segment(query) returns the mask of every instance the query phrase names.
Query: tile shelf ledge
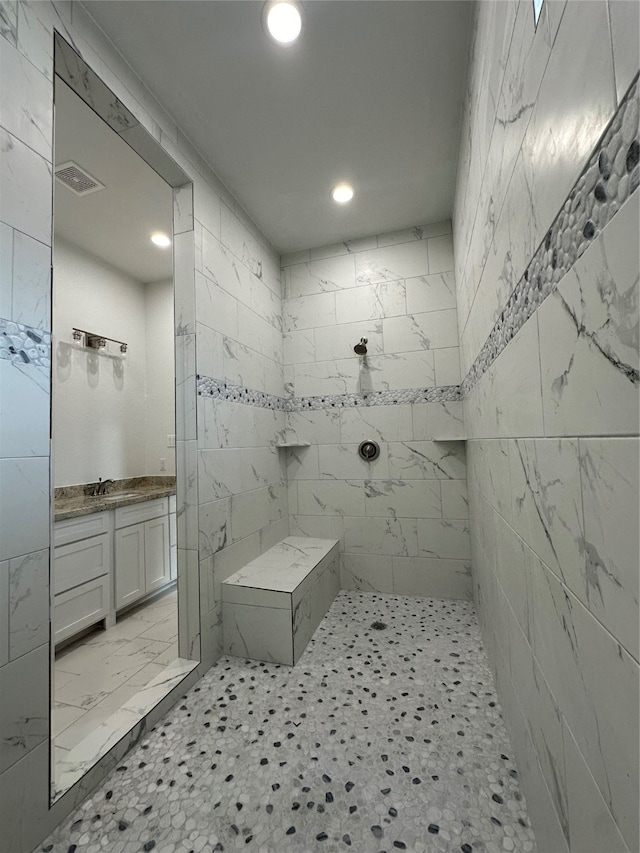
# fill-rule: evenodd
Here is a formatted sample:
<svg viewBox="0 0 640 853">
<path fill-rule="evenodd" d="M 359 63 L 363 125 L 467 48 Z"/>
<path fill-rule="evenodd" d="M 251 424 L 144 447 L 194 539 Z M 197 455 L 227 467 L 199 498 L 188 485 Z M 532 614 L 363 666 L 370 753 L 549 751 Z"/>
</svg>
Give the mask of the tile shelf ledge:
<svg viewBox="0 0 640 853">
<path fill-rule="evenodd" d="M 435 442 L 452 441 L 463 441 L 461 442 L 467 441 L 467 437 L 453 436 L 434 436 L 431 440 Z"/>
<path fill-rule="evenodd" d="M 284 448 L 307 447 L 311 447 L 311 441 L 304 441 L 296 440 L 298 441 L 284 442 L 276 442 L 275 446 L 278 448 Z"/>
</svg>

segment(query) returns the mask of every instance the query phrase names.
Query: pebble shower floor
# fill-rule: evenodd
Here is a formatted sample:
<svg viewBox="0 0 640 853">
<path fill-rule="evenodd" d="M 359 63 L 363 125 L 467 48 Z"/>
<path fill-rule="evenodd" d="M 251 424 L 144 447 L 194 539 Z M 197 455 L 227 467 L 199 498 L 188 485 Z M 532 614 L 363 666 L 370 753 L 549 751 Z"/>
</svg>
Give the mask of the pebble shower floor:
<svg viewBox="0 0 640 853">
<path fill-rule="evenodd" d="M 420 853 L 498 853 L 536 850 L 472 602 L 340 592 L 295 668 L 224 656 L 105 781 L 37 850 L 65 853 L 97 853 L 258 851 L 262 853 L 353 851 L 360 853 L 395 853 L 398 849 Z"/>
</svg>

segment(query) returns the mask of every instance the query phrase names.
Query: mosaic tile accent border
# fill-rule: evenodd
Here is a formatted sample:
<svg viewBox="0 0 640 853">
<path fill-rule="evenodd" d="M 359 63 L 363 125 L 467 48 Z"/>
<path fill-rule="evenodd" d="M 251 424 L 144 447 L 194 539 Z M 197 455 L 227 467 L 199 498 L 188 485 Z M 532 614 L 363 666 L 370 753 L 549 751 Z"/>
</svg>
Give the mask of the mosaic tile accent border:
<svg viewBox="0 0 640 853">
<path fill-rule="evenodd" d="M 17 366 L 32 365 L 43 371 L 48 376 L 51 365 L 51 334 L 47 332 L 8 320 L 0 319 L 0 359 L 8 360 Z"/>
<path fill-rule="evenodd" d="M 540 246 L 538 248 L 461 385 L 461 397 L 467 396 L 477 382 L 541 304 L 556 288 L 560 281 L 640 184 L 640 145 L 638 127 L 639 107 L 637 75 L 622 103 Z M 637 370 L 629 377 L 636 385 L 640 380 Z"/>
<path fill-rule="evenodd" d="M 197 392 L 199 396 L 207 397 L 286 412 L 338 408 L 367 407 L 389 405 L 414 404 L 457 401 L 461 399 L 459 386 L 443 386 L 428 388 L 415 388 L 358 393 L 286 398 L 254 390 L 219 379 L 197 375 Z"/>
</svg>

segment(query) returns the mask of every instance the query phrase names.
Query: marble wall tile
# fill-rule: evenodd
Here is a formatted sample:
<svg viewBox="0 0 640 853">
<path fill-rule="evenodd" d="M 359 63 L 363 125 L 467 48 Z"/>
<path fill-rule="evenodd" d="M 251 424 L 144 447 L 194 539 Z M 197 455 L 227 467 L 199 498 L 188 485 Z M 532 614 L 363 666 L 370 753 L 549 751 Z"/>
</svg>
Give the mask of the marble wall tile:
<svg viewBox="0 0 640 853">
<path fill-rule="evenodd" d="M 294 383 L 296 396 L 309 396 L 351 393 L 359 391 L 360 377 L 358 361 L 354 358 L 346 358 L 329 361 L 306 363 L 294 366 Z"/>
<path fill-rule="evenodd" d="M 448 271 L 453 270 L 454 266 L 453 251 L 453 236 L 450 234 L 431 238 L 427 241 L 428 261 L 428 271 L 430 275 L 441 273 Z"/>
<path fill-rule="evenodd" d="M 533 573 L 533 600 L 538 616 L 534 623 L 534 652 L 567 723 L 607 805 L 610 810 L 627 845 L 632 850 L 638 846 L 637 799 L 638 781 L 638 727 L 638 665 L 570 592 L 563 587 L 552 572 L 546 570 Z"/>
<path fill-rule="evenodd" d="M 48 161 L 52 159 L 52 106 L 50 92 L 50 82 L 16 49 L 3 42 L 0 54 L 0 75 L 3 80 L 3 86 L 0 92 L 0 108 L 3 128 Z"/>
<path fill-rule="evenodd" d="M 568 798 L 568 815 L 569 823 L 568 832 L 572 851 L 581 851 L 581 853 L 600 853 L 605 850 L 611 853 L 631 853 L 621 835 L 569 728 L 565 722 L 563 734 L 564 758 L 566 770 Z"/>
<path fill-rule="evenodd" d="M 319 466 L 318 464 L 319 479 L 338 480 L 348 479 L 353 480 L 361 480 L 373 478 L 388 478 L 388 457 L 385 446 L 381 445 L 379 458 L 371 461 L 362 460 L 357 452 L 358 444 L 343 444 L 337 445 L 322 445 L 318 447 Z"/>
<path fill-rule="evenodd" d="M 8 319 L 12 319 L 12 287 L 13 265 L 13 240 L 14 230 L 0 221 L 0 318 Z"/>
<path fill-rule="evenodd" d="M 238 308 L 238 326 L 239 332 L 238 337 L 239 341 L 247 345 L 262 355 L 281 364 L 282 360 L 282 332 L 260 316 L 253 310 L 239 303 Z"/>
<path fill-rule="evenodd" d="M 427 246 L 423 240 L 408 244 L 387 246 L 366 252 L 358 253 L 356 257 L 356 283 L 361 284 L 372 284 L 399 280 L 427 274 L 430 272 L 428 265 Z"/>
<path fill-rule="evenodd" d="M 510 480 L 510 450 L 512 443 L 509 439 L 491 439 L 484 441 L 473 441 L 467 443 L 467 452 L 468 478 L 469 484 L 481 490 L 483 496 L 500 514 L 503 518 L 510 522 L 512 517 L 511 489 Z"/>
<path fill-rule="evenodd" d="M 264 487 L 250 491 L 240 492 L 232 495 L 231 500 L 230 518 L 231 524 L 231 541 L 236 541 L 260 530 L 270 522 L 270 505 L 268 488 Z"/>
<path fill-rule="evenodd" d="M 469 528 L 468 522 L 464 520 L 448 519 L 417 519 L 418 555 L 442 559 L 470 560 Z"/>
<path fill-rule="evenodd" d="M 436 598 L 471 599 L 472 595 L 471 572 L 471 561 L 444 559 L 434 559 L 422 557 L 393 557 L 393 592 L 397 595 L 407 595 Z"/>
<path fill-rule="evenodd" d="M 49 737 L 49 711 L 48 690 L 43 690 L 41 686 L 49 683 L 49 645 L 44 645 L 0 668 L 0 772 L 4 772 Z"/>
<path fill-rule="evenodd" d="M 220 377 L 224 376 L 223 335 L 215 331 L 202 323 L 196 322 L 196 370 L 198 374 L 213 377 Z"/>
<path fill-rule="evenodd" d="M 9 656 L 12 661 L 48 642 L 49 636 L 49 549 L 11 559 L 8 567 L 9 593 Z"/>
<path fill-rule="evenodd" d="M 344 541 L 343 554 L 376 554 L 392 556 L 417 556 L 418 551 L 416 519 L 410 519 L 350 518 L 345 516 L 344 523 Z"/>
<path fill-rule="evenodd" d="M 344 538 L 344 521 L 342 517 L 338 516 L 309 516 L 291 515 L 289 521 L 290 535 L 297 536 L 302 536 L 314 538 L 325 538 L 336 539 L 342 542 Z"/>
<path fill-rule="evenodd" d="M 434 363 L 434 351 L 419 351 L 408 353 L 396 353 L 363 358 L 359 372 L 360 392 L 365 393 L 369 391 L 392 390 L 405 388 L 428 387 L 435 387 L 436 381 Z"/>
<path fill-rule="evenodd" d="M 195 274 L 195 251 L 194 232 L 187 231 L 175 235 L 173 244 L 174 258 L 174 287 L 175 299 L 174 303 L 176 335 L 181 336 L 195 333 L 196 288 L 194 284 L 194 276 L 201 277 L 200 273 Z M 198 304 L 199 311 L 204 307 Z"/>
<path fill-rule="evenodd" d="M 433 237 L 438 237 L 452 233 L 452 225 L 449 219 L 397 231 L 388 232 L 377 236 L 377 246 L 381 248 L 387 246 L 419 240 L 427 240 Z"/>
<path fill-rule="evenodd" d="M 238 302 L 218 285 L 199 273 L 195 273 L 195 289 L 196 307 L 199 320 L 215 330 L 227 337 L 234 340 L 238 338 Z"/>
<path fill-rule="evenodd" d="M 608 7 L 613 53 L 613 61 L 615 76 L 616 91 L 618 102 L 622 99 L 637 72 L 640 65 L 640 48 L 637 34 L 640 29 L 640 10 L 637 3 L 632 0 L 609 0 Z"/>
<path fill-rule="evenodd" d="M 410 278 L 405 281 L 406 289 L 407 310 L 408 314 L 418 314 L 427 312 L 438 311 L 456 308 L 455 277 L 453 270 L 440 273 Z"/>
<path fill-rule="evenodd" d="M 391 317 L 383 321 L 383 329 L 385 352 L 395 353 L 426 349 L 435 349 L 445 347 L 458 347 L 458 337 L 457 314 L 455 308 L 443 311 L 436 311 L 422 314 Z"/>
<path fill-rule="evenodd" d="M 388 443 L 388 455 L 389 475 L 393 478 L 405 480 L 425 479 L 454 480 L 464 481 L 466 477 L 465 448 L 463 444 L 455 442 L 418 441 L 392 442 Z"/>
<path fill-rule="evenodd" d="M 173 234 L 183 233 L 187 231 L 193 231 L 194 227 L 193 202 L 193 183 L 188 183 L 181 187 L 173 188 Z"/>
<path fill-rule="evenodd" d="M 406 311 L 406 303 L 405 286 L 403 282 L 398 281 L 384 282 L 353 288 L 335 293 L 335 323 L 344 324 L 376 321 L 387 317 L 404 315 Z M 317 322 L 315 325 L 324 325 Z"/>
<path fill-rule="evenodd" d="M 199 505 L 199 555 L 201 559 L 217 553 L 231 541 L 230 520 L 230 500 L 226 498 Z"/>
<path fill-rule="evenodd" d="M 579 1 L 567 4 L 536 100 L 536 105 L 523 142 L 525 168 L 532 179 L 532 203 L 542 230 L 537 236 L 539 242 L 559 210 L 612 115 L 615 105 L 611 46 L 608 37 L 607 0 Z M 584 63 L 575 61 L 574 50 L 578 43 L 584 56 L 589 56 L 589 74 L 585 73 Z M 576 105 L 570 115 L 566 114 L 566 104 Z M 564 115 L 563 121 L 558 121 L 558 115 Z"/>
<path fill-rule="evenodd" d="M 459 348 L 457 346 L 448 348 L 434 350 L 435 386 L 459 385 L 461 380 L 460 359 Z"/>
<path fill-rule="evenodd" d="M 193 550 L 197 549 L 198 537 L 198 463 L 197 440 L 182 441 L 178 440 L 176 444 L 176 460 L 177 470 L 181 472 L 181 476 L 176 479 L 177 498 L 176 503 L 176 516 L 178 541 L 183 548 Z"/>
<path fill-rule="evenodd" d="M 283 319 L 285 331 L 290 331 L 335 325 L 336 319 L 336 309 L 335 294 L 331 292 L 285 300 L 283 304 Z M 339 322 L 349 322 L 348 318 Z"/>
<path fill-rule="evenodd" d="M 0 667 L 4 666 L 9 660 L 9 561 L 3 561 L 0 565 Z"/>
<path fill-rule="evenodd" d="M 46 160 L 4 129 L 0 129 L 0 151 L 2 155 L 0 173 L 0 220 L 44 244 L 49 244 L 51 240 L 51 203 L 50 192 L 52 176 L 51 163 Z"/>
<path fill-rule="evenodd" d="M 361 363 L 354 353 L 353 347 L 364 336 L 367 340 L 367 360 L 372 356 L 381 355 L 384 351 L 382 336 L 382 320 L 373 320 L 354 323 L 346 323 L 335 326 L 325 327 L 315 331 L 315 359 L 319 361 L 340 357 L 354 358 Z"/>
<path fill-rule="evenodd" d="M 305 330 L 286 332 L 283 336 L 283 360 L 285 365 L 292 365 L 316 361 L 314 329 L 303 329 Z M 326 328 L 331 331 L 331 326 Z M 331 352 L 335 353 L 335 349 Z"/>
<path fill-rule="evenodd" d="M 176 390 L 176 440 L 188 440 L 196 438 L 197 425 L 196 408 L 196 390 L 195 386 L 196 368 L 196 336 L 192 334 L 176 335 L 175 342 Z"/>
<path fill-rule="evenodd" d="M 247 305 L 251 305 L 251 274 L 243 264 L 218 239 L 205 228 L 202 230 L 202 254 L 203 272 L 206 278 L 221 288 L 227 293 Z"/>
<path fill-rule="evenodd" d="M 584 557 L 581 544 L 584 536 L 578 445 L 577 440 L 519 440 L 512 443 L 510 449 L 510 473 L 512 500 L 513 528 L 570 589 L 579 594 L 584 585 Z"/>
<path fill-rule="evenodd" d="M 17 44 L 17 29 L 18 7 L 17 0 L 3 0 L 0 4 L 0 35 L 14 46 Z"/>
<path fill-rule="evenodd" d="M 344 553 L 341 558 L 341 588 L 347 589 L 388 593 L 393 593 L 393 578 L 392 557 L 388 555 L 362 554 Z"/>
<path fill-rule="evenodd" d="M 348 254 L 342 256 L 313 260 L 309 263 L 299 264 L 287 267 L 285 278 L 285 292 L 287 297 L 291 298 L 329 291 L 334 291 L 355 286 L 355 261 L 353 255 Z"/>
<path fill-rule="evenodd" d="M 266 362 L 255 350 L 225 335 L 223 346 L 224 377 L 226 381 L 249 388 L 261 390 L 265 386 Z"/>
<path fill-rule="evenodd" d="M 466 437 L 465 429 L 463 403 L 459 402 L 433 403 L 412 406 L 413 435 L 416 440 L 422 440 L 442 438 L 446 437 L 452 439 Z"/>
<path fill-rule="evenodd" d="M 532 606 L 531 572 L 539 569 L 539 560 L 519 535 L 496 513 L 494 517 L 496 538 L 495 575 L 513 612 L 521 630 L 528 643 L 532 644 L 532 621 L 534 617 Z"/>
<path fill-rule="evenodd" d="M 49 543 L 50 509 L 50 492 L 49 459 L 41 457 L 0 459 L 0 477 L 3 487 L 0 493 L 0 559 L 7 559 L 47 548 Z"/>
<path fill-rule="evenodd" d="M 442 518 L 450 518 L 465 519 L 469 517 L 469 513 L 467 491 L 466 480 L 462 479 L 460 480 L 444 480 L 440 482 L 442 507 Z"/>
<path fill-rule="evenodd" d="M 319 468 L 319 447 L 313 445 L 309 447 L 300 447 L 292 448 L 286 451 L 286 455 L 287 477 L 288 481 L 295 480 L 310 479 L 315 480 L 320 479 Z"/>
<path fill-rule="evenodd" d="M 336 482 L 329 480 L 300 480 L 297 484 L 297 515 L 335 515 L 361 516 L 365 514 L 365 484 L 363 480 L 343 480 Z"/>
<path fill-rule="evenodd" d="M 340 434 L 338 439 L 343 443 L 360 442 L 369 438 L 384 442 L 410 440 L 413 436 L 413 428 L 411 420 L 411 408 L 405 404 L 396 406 L 360 407 L 342 409 L 339 413 Z"/>
<path fill-rule="evenodd" d="M 440 482 L 436 480 L 377 480 L 365 480 L 364 487 L 365 500 L 364 505 L 366 515 L 382 518 L 442 518 L 442 503 L 440 491 Z"/>
<path fill-rule="evenodd" d="M 347 410 L 336 411 L 332 410 L 318 410 L 306 412 L 291 412 L 285 414 L 285 425 L 299 436 L 301 440 L 309 441 L 315 444 L 325 444 L 340 443 L 342 417 Z M 350 412 L 361 411 L 358 409 L 349 409 Z"/>
<path fill-rule="evenodd" d="M 640 361 L 638 351 L 638 235 L 640 227 L 640 202 L 637 192 L 626 203 L 607 227 L 578 260 L 553 293 L 539 308 L 540 344 L 546 434 L 601 434 L 636 433 L 639 427 L 640 387 Z"/>
<path fill-rule="evenodd" d="M 50 247 L 33 239 L 25 234 L 15 230 L 13 241 L 13 285 L 11 319 L 19 323 L 43 330 L 49 330 L 51 326 L 51 268 L 52 260 Z"/>
<path fill-rule="evenodd" d="M 224 639 L 224 650 L 226 654 L 258 660 L 293 665 L 293 652 L 291 622 L 291 614 L 288 610 L 263 607 L 223 603 Z"/>
<path fill-rule="evenodd" d="M 640 515 L 638 488 L 640 473 L 639 442 L 637 438 L 621 439 L 579 439 L 579 457 L 584 519 L 584 533 L 581 542 L 586 561 L 584 587 L 577 593 L 589 609 L 611 632 L 635 658 L 639 661 L 639 587 L 638 556 L 640 549 L 638 522 Z"/>
<path fill-rule="evenodd" d="M 0 358 L 0 384 L 2 391 L 0 398 L 0 457 L 11 457 L 46 456 L 50 450 L 49 430 L 50 396 L 48 390 L 48 372 L 33 364 L 21 364 Z M 21 401 L 18 407 L 15 400 Z"/>
<path fill-rule="evenodd" d="M 39 844 L 48 831 L 46 820 L 49 810 L 50 785 L 49 780 L 49 742 L 43 742 L 0 775 L 0 821 L 3 833 L 3 841 L 9 850 L 32 850 Z M 65 814 L 57 814 L 53 822 L 60 820 Z M 29 808 L 25 808 L 25 803 L 29 803 Z"/>
</svg>

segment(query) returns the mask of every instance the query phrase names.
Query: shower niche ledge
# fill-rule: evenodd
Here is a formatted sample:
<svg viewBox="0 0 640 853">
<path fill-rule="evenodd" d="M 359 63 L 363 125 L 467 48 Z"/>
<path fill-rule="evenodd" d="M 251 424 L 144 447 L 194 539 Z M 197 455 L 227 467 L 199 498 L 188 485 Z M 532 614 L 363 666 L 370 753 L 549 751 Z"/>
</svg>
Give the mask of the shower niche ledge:
<svg viewBox="0 0 640 853">
<path fill-rule="evenodd" d="M 286 428 L 283 430 L 278 432 L 276 437 L 275 444 L 276 448 L 285 448 L 310 447 L 312 443 L 309 441 L 301 438 L 297 433 L 295 429 L 290 428 Z"/>
<path fill-rule="evenodd" d="M 281 441 L 277 441 L 275 446 L 278 448 L 288 448 L 303 447 L 307 447 L 311 446 L 311 441 L 294 440 L 296 441 L 286 441 L 288 442 Z"/>
</svg>

